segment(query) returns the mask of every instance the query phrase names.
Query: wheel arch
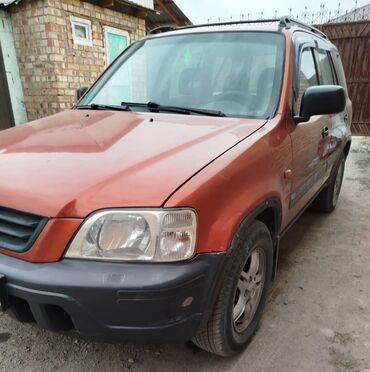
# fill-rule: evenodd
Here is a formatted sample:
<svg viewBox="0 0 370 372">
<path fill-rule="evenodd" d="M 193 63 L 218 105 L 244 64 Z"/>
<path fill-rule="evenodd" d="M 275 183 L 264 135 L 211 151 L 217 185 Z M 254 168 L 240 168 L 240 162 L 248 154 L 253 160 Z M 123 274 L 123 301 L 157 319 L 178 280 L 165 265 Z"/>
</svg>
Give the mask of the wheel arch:
<svg viewBox="0 0 370 372">
<path fill-rule="evenodd" d="M 281 227 L 282 215 L 282 206 L 280 200 L 277 198 L 269 198 L 249 212 L 244 216 L 239 225 L 237 231 L 234 235 L 232 246 L 234 246 L 234 240 L 239 236 L 241 231 L 245 230 L 247 228 L 256 220 L 262 222 L 266 225 L 270 232 L 275 248 Z"/>
<path fill-rule="evenodd" d="M 227 253 L 230 253 L 232 249 L 236 246 L 239 238 L 248 227 L 256 220 L 261 222 L 265 224 L 270 232 L 273 244 L 274 251 L 273 274 L 273 279 L 276 275 L 277 264 L 279 252 L 279 238 L 281 229 L 282 217 L 282 205 L 280 199 L 274 197 L 265 200 L 264 202 L 260 204 L 251 211 L 246 214 L 240 223 L 236 232 L 233 237 L 232 243 L 230 248 Z"/>
</svg>

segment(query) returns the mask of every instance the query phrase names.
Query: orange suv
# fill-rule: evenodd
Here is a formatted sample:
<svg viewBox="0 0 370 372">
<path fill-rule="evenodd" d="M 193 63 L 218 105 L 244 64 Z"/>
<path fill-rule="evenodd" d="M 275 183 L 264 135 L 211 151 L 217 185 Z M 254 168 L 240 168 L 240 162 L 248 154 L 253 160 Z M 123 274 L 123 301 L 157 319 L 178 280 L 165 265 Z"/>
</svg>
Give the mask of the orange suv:
<svg viewBox="0 0 370 372">
<path fill-rule="evenodd" d="M 238 352 L 251 340 L 260 319 L 277 265 L 280 238 L 311 203 L 320 211 L 331 212 L 337 203 L 350 144 L 351 103 L 348 97 L 344 74 L 337 48 L 317 29 L 285 17 L 267 24 L 255 21 L 193 26 L 171 30 L 163 28 L 128 47 L 89 89 L 79 88 L 79 104 L 65 112 L 0 132 L 0 309 L 22 322 L 35 322 L 41 327 L 55 331 L 73 331 L 85 337 L 110 340 L 183 341 L 190 340 L 203 349 L 224 356 Z"/>
</svg>

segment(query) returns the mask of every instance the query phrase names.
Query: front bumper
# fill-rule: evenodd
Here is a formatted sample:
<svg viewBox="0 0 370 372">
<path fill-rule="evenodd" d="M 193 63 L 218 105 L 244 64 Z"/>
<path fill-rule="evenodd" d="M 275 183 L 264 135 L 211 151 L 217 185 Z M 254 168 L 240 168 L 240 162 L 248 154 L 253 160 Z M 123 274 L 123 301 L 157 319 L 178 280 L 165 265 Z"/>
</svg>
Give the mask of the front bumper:
<svg viewBox="0 0 370 372">
<path fill-rule="evenodd" d="M 36 322 L 38 326 L 55 331 L 75 331 L 83 337 L 111 341 L 134 340 L 157 341 L 186 341 L 192 338 L 201 324 L 206 318 L 217 293 L 226 254 L 218 253 L 200 254 L 189 261 L 177 263 L 114 263 L 66 259 L 55 263 L 30 263 L 0 254 L 0 275 L 5 275 L 5 283 L 2 290 L 6 297 L 7 313 L 18 320 L 25 322 Z"/>
</svg>

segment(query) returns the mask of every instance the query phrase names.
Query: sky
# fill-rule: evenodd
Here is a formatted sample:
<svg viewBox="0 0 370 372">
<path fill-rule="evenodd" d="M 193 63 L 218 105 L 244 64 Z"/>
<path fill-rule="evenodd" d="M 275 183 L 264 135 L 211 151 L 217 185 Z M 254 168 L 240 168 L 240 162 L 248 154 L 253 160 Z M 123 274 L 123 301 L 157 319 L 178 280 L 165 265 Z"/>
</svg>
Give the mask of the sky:
<svg viewBox="0 0 370 372">
<path fill-rule="evenodd" d="M 305 6 L 307 6 L 307 10 L 311 15 L 319 13 L 321 4 L 325 4 L 324 10 L 334 12 L 338 10 L 338 0 L 302 0 L 298 1 L 288 0 L 267 0 L 261 1 L 239 0 L 175 0 L 176 3 L 194 24 L 201 23 L 224 21 L 237 20 L 241 20 L 244 13 L 244 19 L 248 19 L 248 12 L 250 19 L 257 19 L 261 17 L 261 12 L 263 12 L 263 18 L 274 17 L 276 10 L 278 16 L 285 15 L 289 15 L 291 9 L 295 18 L 298 15 L 301 20 L 302 15 L 305 11 Z M 351 11 L 355 6 L 355 0 L 341 0 L 339 9 Z M 370 0 L 357 0 L 357 7 L 360 7 L 370 2 Z"/>
</svg>

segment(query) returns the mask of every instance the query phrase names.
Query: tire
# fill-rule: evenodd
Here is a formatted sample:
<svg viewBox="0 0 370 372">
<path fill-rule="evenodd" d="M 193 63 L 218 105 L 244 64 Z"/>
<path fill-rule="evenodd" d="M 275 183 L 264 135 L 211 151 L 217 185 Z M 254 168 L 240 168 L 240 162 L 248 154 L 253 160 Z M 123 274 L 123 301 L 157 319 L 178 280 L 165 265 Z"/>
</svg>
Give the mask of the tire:
<svg viewBox="0 0 370 372">
<path fill-rule="evenodd" d="M 228 258 L 220 290 L 208 320 L 201 328 L 192 340 L 195 345 L 211 353 L 222 356 L 229 356 L 235 354 L 247 346 L 256 331 L 266 300 L 272 276 L 273 262 L 273 245 L 270 233 L 266 225 L 259 221 L 255 221 L 248 227 L 238 233 Z"/>
<path fill-rule="evenodd" d="M 337 204 L 342 184 L 344 172 L 345 164 L 345 155 L 343 154 L 340 159 L 337 168 L 335 175 L 331 183 L 323 189 L 314 201 L 313 206 L 315 210 L 321 212 L 328 213 L 332 212 L 335 208 Z"/>
</svg>

